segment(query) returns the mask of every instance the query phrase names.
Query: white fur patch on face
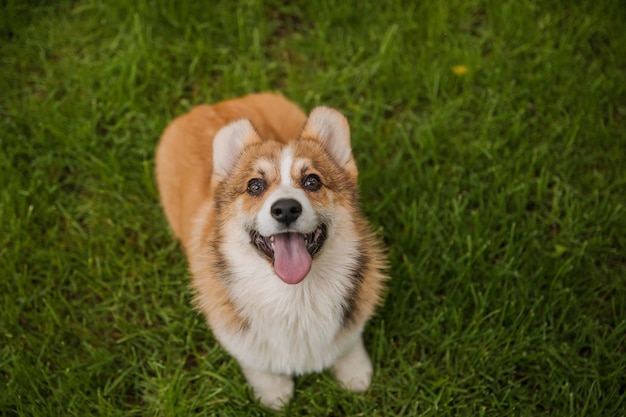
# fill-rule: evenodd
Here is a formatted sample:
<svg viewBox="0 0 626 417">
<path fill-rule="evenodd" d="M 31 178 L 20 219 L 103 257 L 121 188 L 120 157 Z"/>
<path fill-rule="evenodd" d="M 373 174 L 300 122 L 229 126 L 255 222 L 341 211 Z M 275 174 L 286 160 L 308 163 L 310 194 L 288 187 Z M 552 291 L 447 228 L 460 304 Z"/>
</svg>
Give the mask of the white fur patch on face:
<svg viewBox="0 0 626 417">
<path fill-rule="evenodd" d="M 279 187 L 267 195 L 263 205 L 256 217 L 256 226 L 259 233 L 264 236 L 271 236 L 278 233 L 290 231 L 305 234 L 313 232 L 319 225 L 319 220 L 311 204 L 304 191 L 298 187 L 296 185 L 291 174 L 294 166 L 293 149 L 287 146 L 282 152 L 280 162 L 280 176 Z M 302 207 L 302 213 L 294 223 L 286 230 L 285 226 L 272 217 L 271 212 L 272 205 L 277 201 L 282 199 L 293 199 L 299 202 Z"/>
<path fill-rule="evenodd" d="M 275 167 L 273 163 L 268 159 L 263 158 L 256 161 L 255 164 L 256 172 L 260 174 L 261 173 L 267 173 L 274 172 L 276 168 Z"/>
<path fill-rule="evenodd" d="M 291 172 L 293 164 L 293 149 L 290 147 L 286 147 L 283 151 L 281 155 L 280 168 L 280 172 L 281 180 L 280 182 L 283 187 L 294 187 L 293 181 L 291 176 Z"/>
</svg>

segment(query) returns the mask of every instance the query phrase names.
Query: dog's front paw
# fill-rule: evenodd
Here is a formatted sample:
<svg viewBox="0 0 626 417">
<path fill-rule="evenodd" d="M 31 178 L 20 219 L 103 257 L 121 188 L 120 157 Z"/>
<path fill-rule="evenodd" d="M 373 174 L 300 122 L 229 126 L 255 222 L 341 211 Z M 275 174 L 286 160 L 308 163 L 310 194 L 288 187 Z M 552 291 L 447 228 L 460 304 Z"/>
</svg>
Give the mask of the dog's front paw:
<svg viewBox="0 0 626 417">
<path fill-rule="evenodd" d="M 263 405 L 273 410 L 280 411 L 290 400 L 293 395 L 294 387 L 294 383 L 291 377 L 286 375 L 279 375 L 253 369 L 252 368 L 242 367 L 244 374 L 254 393 L 255 397 L 259 399 Z"/>
<path fill-rule="evenodd" d="M 346 354 L 337 360 L 333 366 L 333 372 L 336 379 L 343 387 L 351 391 L 358 393 L 366 391 L 370 387 L 373 369 L 371 362 L 361 340 L 359 340 Z"/>
</svg>

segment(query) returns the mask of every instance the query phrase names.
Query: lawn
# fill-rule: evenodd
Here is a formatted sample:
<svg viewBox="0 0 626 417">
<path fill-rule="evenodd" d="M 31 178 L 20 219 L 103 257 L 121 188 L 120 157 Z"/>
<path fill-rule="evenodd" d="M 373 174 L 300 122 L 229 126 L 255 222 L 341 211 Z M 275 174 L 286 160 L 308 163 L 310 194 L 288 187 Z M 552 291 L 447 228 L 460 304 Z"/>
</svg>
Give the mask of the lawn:
<svg viewBox="0 0 626 417">
<path fill-rule="evenodd" d="M 328 372 L 298 377 L 295 397 L 284 415 L 341 416 L 626 416 L 626 29 L 626 5 L 619 0 L 569 2 L 503 0 L 397 1 L 279 1 L 60 0 L 55 2 L 7 0 L 0 7 L 0 363 L 0 416 L 83 416 L 273 415 L 255 403 L 235 361 L 218 344 L 190 303 L 187 266 L 180 246 L 172 239 L 158 202 L 153 172 L 154 148 L 166 123 L 193 106 L 263 90 L 279 91 L 308 110 L 321 103 L 340 109 L 351 121 L 354 151 L 359 165 L 362 206 L 389 248 L 391 277 L 384 303 L 366 329 L 365 340 L 376 370 L 372 387 L 362 396 L 341 391 Z"/>
</svg>

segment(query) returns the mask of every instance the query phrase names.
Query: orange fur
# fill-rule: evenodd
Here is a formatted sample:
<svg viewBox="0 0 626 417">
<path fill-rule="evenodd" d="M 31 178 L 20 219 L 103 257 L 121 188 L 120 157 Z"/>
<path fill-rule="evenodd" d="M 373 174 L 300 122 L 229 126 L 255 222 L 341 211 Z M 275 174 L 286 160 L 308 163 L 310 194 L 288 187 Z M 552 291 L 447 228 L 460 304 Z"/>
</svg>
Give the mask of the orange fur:
<svg viewBox="0 0 626 417">
<path fill-rule="evenodd" d="M 210 185 L 213 166 L 213 156 L 212 139 L 220 128 L 235 120 L 246 118 L 250 120 L 262 138 L 284 143 L 299 136 L 307 117 L 298 106 L 278 94 L 260 93 L 226 101 L 211 106 L 205 105 L 198 106 L 171 122 L 163 134 L 156 153 L 156 176 L 162 204 L 171 228 L 184 247 L 188 250 L 193 219 L 201 206 L 212 198 Z"/>
</svg>

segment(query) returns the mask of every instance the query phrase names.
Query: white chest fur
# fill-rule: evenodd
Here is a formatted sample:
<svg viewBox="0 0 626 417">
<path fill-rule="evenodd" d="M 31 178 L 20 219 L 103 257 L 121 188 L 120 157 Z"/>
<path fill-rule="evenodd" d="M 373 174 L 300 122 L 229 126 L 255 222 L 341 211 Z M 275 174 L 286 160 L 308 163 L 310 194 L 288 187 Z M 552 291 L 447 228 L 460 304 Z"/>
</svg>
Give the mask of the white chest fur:
<svg viewBox="0 0 626 417">
<path fill-rule="evenodd" d="M 349 277 L 355 262 L 350 255 L 355 253 L 355 243 L 348 241 L 339 242 L 337 236 L 327 241 L 323 253 L 315 260 L 307 277 L 297 285 L 286 284 L 277 277 L 269 264 L 252 251 L 242 252 L 239 239 L 228 240 L 225 244 L 225 253 L 235 277 L 229 285 L 230 294 L 239 314 L 250 324 L 246 330 L 234 332 L 214 325 L 214 333 L 228 351 L 245 365 L 274 373 L 295 374 L 319 371 L 331 365 L 359 336 L 362 329 L 357 327 L 352 333 L 343 332 L 338 336 L 342 328 L 343 306 L 354 285 Z M 229 254 L 238 254 L 230 259 Z"/>
</svg>

